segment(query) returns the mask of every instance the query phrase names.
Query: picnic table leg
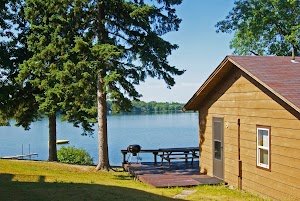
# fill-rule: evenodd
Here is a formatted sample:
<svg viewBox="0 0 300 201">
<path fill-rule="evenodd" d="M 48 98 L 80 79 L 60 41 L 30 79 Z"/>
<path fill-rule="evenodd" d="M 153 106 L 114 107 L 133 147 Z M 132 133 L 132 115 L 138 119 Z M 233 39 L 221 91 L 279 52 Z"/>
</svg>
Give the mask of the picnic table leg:
<svg viewBox="0 0 300 201">
<path fill-rule="evenodd" d="M 162 167 L 164 156 L 164 151 L 161 156 L 161 165 Z"/>
<path fill-rule="evenodd" d="M 127 152 L 126 154 L 126 152 L 122 152 L 123 154 L 123 164 L 127 164 L 126 157 Z"/>
<path fill-rule="evenodd" d="M 193 165 L 194 158 L 198 157 L 197 156 L 196 151 L 192 151 L 192 160 L 191 164 Z"/>
<path fill-rule="evenodd" d="M 156 166 L 157 163 L 157 158 L 158 152 L 153 152 L 154 156 L 154 162 Z"/>
<path fill-rule="evenodd" d="M 188 153 L 185 153 L 185 163 L 189 162 L 188 161 L 187 156 L 188 158 Z"/>
<path fill-rule="evenodd" d="M 173 152 L 169 152 L 168 154 L 167 152 L 167 157 L 168 161 L 169 169 L 171 169 L 171 165 L 170 160 L 171 162 L 170 156 L 172 153 Z"/>
</svg>

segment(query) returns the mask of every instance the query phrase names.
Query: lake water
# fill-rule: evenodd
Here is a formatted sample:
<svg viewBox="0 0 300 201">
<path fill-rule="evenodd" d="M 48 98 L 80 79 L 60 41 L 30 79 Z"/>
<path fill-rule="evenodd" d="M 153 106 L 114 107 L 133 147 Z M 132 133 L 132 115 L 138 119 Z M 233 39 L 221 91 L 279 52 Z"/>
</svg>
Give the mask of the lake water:
<svg viewBox="0 0 300 201">
<path fill-rule="evenodd" d="M 121 165 L 122 159 L 121 149 L 126 149 L 129 144 L 139 144 L 144 149 L 154 149 L 168 147 L 185 147 L 198 146 L 198 120 L 197 113 L 172 113 L 168 114 L 151 114 L 129 115 L 108 115 L 108 135 L 109 159 L 111 165 Z M 24 154 L 29 153 L 29 144 L 31 153 L 38 153 L 38 157 L 33 158 L 39 160 L 48 160 L 48 120 L 45 119 L 40 121 L 33 123 L 30 130 L 25 132 L 23 128 L 14 126 L 6 127 L 0 127 L 0 134 L 1 138 L 0 145 L 0 157 L 5 156 L 22 154 L 22 144 Z M 57 121 L 57 139 L 66 139 L 71 141 L 66 145 L 57 145 L 58 150 L 62 146 L 73 146 L 87 150 L 94 160 L 95 165 L 98 161 L 97 134 L 97 127 L 95 124 L 95 134 L 91 137 L 81 135 L 82 131 L 80 128 L 76 128 L 70 123 Z M 153 154 L 141 154 L 142 161 L 153 161 Z"/>
</svg>

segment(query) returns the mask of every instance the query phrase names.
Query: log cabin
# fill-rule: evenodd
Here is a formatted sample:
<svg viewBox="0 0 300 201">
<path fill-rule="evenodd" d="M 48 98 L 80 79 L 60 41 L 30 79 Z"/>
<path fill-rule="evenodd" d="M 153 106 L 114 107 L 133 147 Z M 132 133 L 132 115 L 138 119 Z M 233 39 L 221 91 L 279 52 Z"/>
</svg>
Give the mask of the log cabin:
<svg viewBox="0 0 300 201">
<path fill-rule="evenodd" d="M 300 62 L 300 58 L 273 56 L 226 56 L 225 58 L 186 104 L 182 110 L 198 111 L 199 121 L 200 172 L 222 179 L 227 183 L 237 188 L 276 200 L 300 200 Z"/>
</svg>

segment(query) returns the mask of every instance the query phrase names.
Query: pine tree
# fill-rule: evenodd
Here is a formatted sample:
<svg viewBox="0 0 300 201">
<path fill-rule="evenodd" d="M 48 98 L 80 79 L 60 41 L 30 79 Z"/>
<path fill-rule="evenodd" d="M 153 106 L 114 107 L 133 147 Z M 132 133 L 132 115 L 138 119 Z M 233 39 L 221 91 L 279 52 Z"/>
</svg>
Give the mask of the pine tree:
<svg viewBox="0 0 300 201">
<path fill-rule="evenodd" d="M 24 1 L 20 0 L 3 0 L 0 5 L 0 59 L 0 126 L 5 126 L 9 125 L 9 120 L 12 119 L 16 120 L 15 126 L 21 126 L 28 130 L 31 123 L 40 117 L 37 110 L 37 104 L 33 95 L 33 87 L 28 83 L 21 85 L 15 80 L 17 78 L 19 71 L 19 65 L 25 60 L 31 57 L 32 53 L 28 51 L 26 37 L 29 33 L 28 24 L 24 17 Z"/>
<path fill-rule="evenodd" d="M 18 80 L 22 85 L 29 84 L 36 90 L 32 93 L 38 105 L 38 112 L 48 117 L 49 123 L 49 161 L 57 161 L 56 134 L 56 121 L 57 114 L 61 114 L 64 120 L 75 123 L 74 126 L 83 128 L 83 134 L 89 134 L 92 130 L 92 118 L 96 116 L 96 111 L 95 102 L 82 96 L 81 89 L 87 93 L 92 93 L 89 89 L 94 87 L 89 87 L 91 83 L 89 79 L 82 80 L 76 76 L 84 72 L 80 63 L 80 56 L 75 56 L 76 52 L 74 52 L 76 31 L 81 31 L 74 17 L 76 13 L 78 18 L 83 17 L 78 13 L 77 6 L 73 7 L 73 1 L 55 0 L 44 1 L 38 0 L 28 0 L 26 3 L 26 17 L 30 24 L 30 33 L 28 37 L 28 48 L 34 55 L 20 65 L 20 71 L 18 75 Z M 90 108 L 86 110 L 82 110 L 82 104 Z M 73 62 L 77 63 L 76 67 Z"/>
<path fill-rule="evenodd" d="M 171 31 L 177 31 L 181 21 L 176 14 L 175 6 L 180 4 L 182 0 L 159 0 L 153 1 L 133 0 L 105 0 L 101 1 L 83 0 L 79 1 L 57 0 L 44 1 L 38 0 L 27 0 L 27 17 L 31 25 L 31 30 L 34 34 L 29 37 L 29 48 L 35 55 L 22 66 L 22 77 L 27 78 L 32 74 L 39 77 L 29 81 L 48 93 L 53 96 L 38 95 L 38 99 L 43 107 L 48 109 L 43 113 L 52 114 L 59 110 L 65 114 L 65 119 L 76 123 L 84 121 L 84 125 L 90 129 L 92 124 L 97 116 L 98 130 L 99 162 L 96 169 L 109 170 L 107 135 L 107 99 L 111 100 L 115 108 L 126 109 L 131 108 L 131 100 L 137 100 L 141 95 L 136 91 L 135 87 L 148 76 L 163 79 L 169 88 L 175 84 L 173 76 L 180 75 L 185 72 L 169 64 L 167 58 L 178 46 L 170 43 L 161 37 Z M 57 106 L 53 108 L 54 101 Z M 97 107 L 97 113 L 94 112 Z"/>
</svg>

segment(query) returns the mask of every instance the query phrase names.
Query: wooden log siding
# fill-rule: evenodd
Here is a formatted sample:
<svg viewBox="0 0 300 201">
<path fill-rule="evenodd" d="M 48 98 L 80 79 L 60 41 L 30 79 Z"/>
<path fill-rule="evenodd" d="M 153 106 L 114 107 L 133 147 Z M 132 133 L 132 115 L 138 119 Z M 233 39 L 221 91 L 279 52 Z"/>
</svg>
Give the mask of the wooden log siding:
<svg viewBox="0 0 300 201">
<path fill-rule="evenodd" d="M 213 93 L 201 107 L 199 114 L 199 120 L 200 134 L 204 138 L 201 144 L 202 151 L 200 163 L 201 171 L 206 170 L 208 175 L 212 176 L 212 121 L 213 117 L 224 117 L 224 179 L 231 185 L 238 186 L 238 129 L 237 120 L 240 119 L 241 155 L 243 176 L 242 183 L 243 189 L 252 192 L 267 196 L 276 199 L 284 200 L 295 199 L 300 200 L 300 120 L 286 109 L 283 104 L 279 104 L 275 98 L 266 93 L 252 80 L 246 79 L 241 72 L 237 71 L 228 79 L 216 88 L 219 89 Z M 256 131 L 257 125 L 271 126 L 271 156 L 271 171 L 262 170 L 256 167 Z"/>
</svg>

